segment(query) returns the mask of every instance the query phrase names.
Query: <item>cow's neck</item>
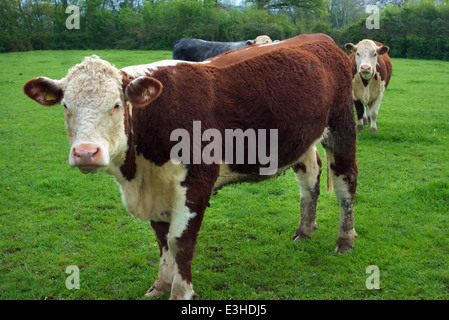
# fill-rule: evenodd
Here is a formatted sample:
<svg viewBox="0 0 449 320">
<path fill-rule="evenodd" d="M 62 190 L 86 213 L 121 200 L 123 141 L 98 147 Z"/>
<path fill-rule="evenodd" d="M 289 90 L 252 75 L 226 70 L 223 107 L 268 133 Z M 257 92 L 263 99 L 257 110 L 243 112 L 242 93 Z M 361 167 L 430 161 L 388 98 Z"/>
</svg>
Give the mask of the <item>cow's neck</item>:
<svg viewBox="0 0 449 320">
<path fill-rule="evenodd" d="M 136 171 L 136 159 L 134 143 L 134 137 L 132 127 L 132 105 L 126 101 L 124 108 L 124 117 L 125 133 L 128 138 L 127 149 L 124 162 L 120 167 L 120 170 L 123 176 L 129 181 L 133 179 L 135 175 Z"/>
<path fill-rule="evenodd" d="M 360 74 L 359 74 L 362 84 L 366 87 L 368 86 L 372 77 L 368 79 L 363 78 Z"/>
<path fill-rule="evenodd" d="M 373 78 L 374 78 L 375 81 L 379 80 L 378 79 L 378 73 L 379 72 L 375 71 L 372 76 L 368 79 L 367 80 L 363 78 L 359 73 L 359 75 L 364 86 L 367 87 L 370 83 Z"/>
</svg>

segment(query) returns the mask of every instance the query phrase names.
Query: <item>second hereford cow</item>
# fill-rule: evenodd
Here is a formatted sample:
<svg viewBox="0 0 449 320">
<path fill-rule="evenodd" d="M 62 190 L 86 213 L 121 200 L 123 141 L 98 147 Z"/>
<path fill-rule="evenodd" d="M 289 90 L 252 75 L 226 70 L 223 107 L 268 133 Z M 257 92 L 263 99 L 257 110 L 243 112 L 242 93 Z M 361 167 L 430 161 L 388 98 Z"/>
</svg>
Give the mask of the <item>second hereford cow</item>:
<svg viewBox="0 0 449 320">
<path fill-rule="evenodd" d="M 64 105 L 67 134 L 70 145 L 69 164 L 85 173 L 93 173 L 102 170 L 114 176 L 120 187 L 124 204 L 131 213 L 143 220 L 150 220 L 160 248 L 160 261 L 158 277 L 145 295 L 159 296 L 171 291 L 170 299 L 191 299 L 194 295 L 191 267 L 197 237 L 206 208 L 213 192 L 227 184 L 239 181 L 258 181 L 276 176 L 291 168 L 295 171 L 301 193 L 299 226 L 293 236 L 294 241 L 310 237 L 316 228 L 316 209 L 320 186 L 321 163 L 315 145 L 321 141 L 327 154 L 329 172 L 340 207 L 340 221 L 336 250 L 345 253 L 354 247 L 354 224 L 353 203 L 357 182 L 355 122 L 351 96 L 351 71 L 347 57 L 328 36 L 318 34 L 298 36 L 284 41 L 241 49 L 202 63 L 191 63 L 173 60 L 118 69 L 98 57 L 88 57 L 81 63 L 73 67 L 64 78 L 57 80 L 41 77 L 30 80 L 24 86 L 25 94 L 44 106 L 59 104 Z M 226 158 L 228 143 L 223 143 L 220 161 L 195 161 L 199 153 L 208 152 L 207 133 L 214 133 L 214 145 L 231 130 L 245 132 L 275 132 L 275 139 L 258 140 L 253 144 L 245 143 L 243 149 L 247 154 L 265 149 L 277 154 L 277 165 L 269 175 L 260 173 L 267 163 L 259 161 L 236 162 L 236 153 Z M 180 161 L 171 157 L 179 141 L 173 137 L 173 132 L 186 132 L 192 139 L 196 135 L 203 138 L 186 146 L 192 161 Z M 201 132 L 195 132 L 195 124 L 201 124 Z"/>
<path fill-rule="evenodd" d="M 382 102 L 384 93 L 389 83 L 392 73 L 392 64 L 388 55 L 389 47 L 368 39 L 365 39 L 355 45 L 351 43 L 346 43 L 345 48 L 351 53 L 349 57 L 352 66 L 353 80 L 353 97 L 358 119 L 357 130 L 362 132 L 364 125 L 368 125 L 368 120 L 370 120 L 370 132 L 373 133 L 377 132 L 377 118 L 379 109 Z"/>
</svg>

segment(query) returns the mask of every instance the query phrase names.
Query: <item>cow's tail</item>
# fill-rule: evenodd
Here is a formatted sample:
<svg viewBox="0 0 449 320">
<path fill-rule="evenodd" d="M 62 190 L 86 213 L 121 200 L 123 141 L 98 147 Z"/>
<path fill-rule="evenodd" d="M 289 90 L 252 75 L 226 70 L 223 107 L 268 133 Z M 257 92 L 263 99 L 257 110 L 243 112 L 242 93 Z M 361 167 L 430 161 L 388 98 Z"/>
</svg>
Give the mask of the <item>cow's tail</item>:
<svg viewBox="0 0 449 320">
<path fill-rule="evenodd" d="M 326 149 L 324 149 L 325 153 L 326 168 L 327 178 L 327 184 L 326 189 L 327 193 L 331 193 L 333 190 L 333 185 L 332 178 L 330 174 L 330 164 L 329 157 L 328 153 Z"/>
</svg>

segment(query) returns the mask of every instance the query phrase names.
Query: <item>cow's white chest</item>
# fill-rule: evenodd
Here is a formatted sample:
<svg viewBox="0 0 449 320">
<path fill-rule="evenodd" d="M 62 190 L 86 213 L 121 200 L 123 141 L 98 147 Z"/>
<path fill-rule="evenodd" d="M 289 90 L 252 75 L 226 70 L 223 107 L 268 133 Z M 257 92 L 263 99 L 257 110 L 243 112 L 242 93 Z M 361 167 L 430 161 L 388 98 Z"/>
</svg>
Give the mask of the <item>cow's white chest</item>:
<svg viewBox="0 0 449 320">
<path fill-rule="evenodd" d="M 180 164 L 175 164 L 169 161 L 162 166 L 157 166 L 140 155 L 136 157 L 136 173 L 134 178 L 130 181 L 123 178 L 118 172 L 114 175 L 120 186 L 122 196 L 122 200 L 127 210 L 141 220 L 149 220 L 170 222 L 173 218 L 174 211 L 180 203 L 185 201 L 185 188 L 180 185 L 186 176 L 186 169 L 184 165 Z"/>
<path fill-rule="evenodd" d="M 377 72 L 377 77 L 372 77 L 367 86 L 363 84 L 361 76 L 357 73 L 353 80 L 353 99 L 361 101 L 364 106 L 369 106 L 375 102 L 379 96 L 385 89 L 385 82 L 380 80 L 380 76 Z"/>
</svg>

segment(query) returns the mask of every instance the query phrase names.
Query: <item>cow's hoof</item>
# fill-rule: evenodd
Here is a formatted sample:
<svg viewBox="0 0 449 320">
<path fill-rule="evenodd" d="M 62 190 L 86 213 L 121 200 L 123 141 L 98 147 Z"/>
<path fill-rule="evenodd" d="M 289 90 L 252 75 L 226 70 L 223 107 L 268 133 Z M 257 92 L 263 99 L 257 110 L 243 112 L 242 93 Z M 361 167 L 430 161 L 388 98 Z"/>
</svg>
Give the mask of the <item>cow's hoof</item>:
<svg viewBox="0 0 449 320">
<path fill-rule="evenodd" d="M 193 290 L 191 293 L 184 295 L 186 296 L 182 296 L 175 294 L 171 294 L 169 298 L 169 300 L 192 300 L 194 298 L 198 297 L 198 293 L 197 295 Z"/>
<path fill-rule="evenodd" d="M 171 284 L 156 280 L 154 283 L 148 290 L 145 294 L 144 296 L 147 297 L 160 297 L 164 295 L 168 292 L 169 292 L 171 288 Z"/>
<path fill-rule="evenodd" d="M 300 241 L 304 239 L 310 239 L 312 238 L 311 234 L 310 236 L 305 234 L 305 233 L 302 232 L 297 230 L 293 236 L 292 235 L 292 240 L 295 241 Z"/>
<path fill-rule="evenodd" d="M 364 129 L 364 125 L 362 124 L 357 124 L 357 130 L 358 132 L 362 132 Z"/>
<path fill-rule="evenodd" d="M 156 297 L 160 297 L 166 294 L 167 291 L 158 289 L 153 286 L 145 293 L 145 295 L 143 296 L 150 298 Z"/>
<path fill-rule="evenodd" d="M 377 128 L 370 128 L 370 133 L 377 133 L 378 129 L 377 131 Z"/>
<path fill-rule="evenodd" d="M 337 243 L 335 250 L 335 253 L 342 253 L 342 254 L 350 252 L 354 247 L 354 240 L 346 239 L 339 239 L 338 238 Z"/>
<path fill-rule="evenodd" d="M 343 254 L 348 253 L 355 247 L 353 246 L 341 246 L 337 245 L 335 249 L 335 253 L 339 253 Z"/>
</svg>

